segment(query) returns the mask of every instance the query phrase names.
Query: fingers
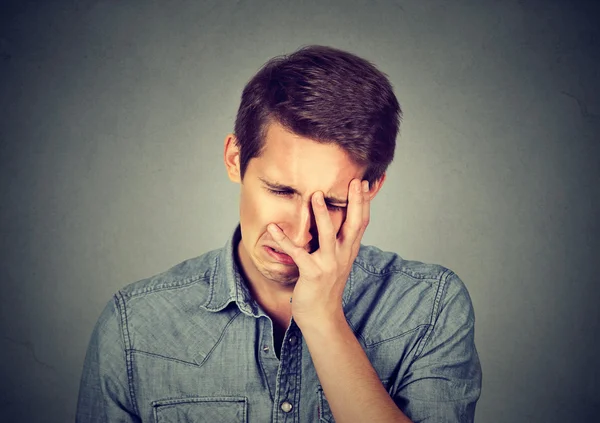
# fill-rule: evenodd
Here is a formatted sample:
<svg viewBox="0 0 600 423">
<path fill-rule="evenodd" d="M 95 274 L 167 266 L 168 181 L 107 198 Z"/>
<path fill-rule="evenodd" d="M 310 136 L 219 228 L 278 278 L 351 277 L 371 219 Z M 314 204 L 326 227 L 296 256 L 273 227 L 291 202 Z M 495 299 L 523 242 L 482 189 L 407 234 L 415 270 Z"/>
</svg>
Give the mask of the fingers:
<svg viewBox="0 0 600 423">
<path fill-rule="evenodd" d="M 358 250 L 362 238 L 370 219 L 370 194 L 368 181 L 362 181 L 355 179 L 351 181 L 348 198 L 348 208 L 346 220 L 342 228 L 343 238 L 347 247 Z"/>
<path fill-rule="evenodd" d="M 324 258 L 335 258 L 337 248 L 352 252 L 354 256 L 360 247 L 361 240 L 370 220 L 370 201 L 371 195 L 368 181 L 362 181 L 354 178 L 349 184 L 348 203 L 346 217 L 340 231 L 340 243 L 339 247 L 336 232 L 321 191 L 315 192 L 310 199 L 315 218 L 319 240 L 319 249 Z M 284 252 L 290 256 L 298 266 L 311 266 L 310 255 L 303 247 L 296 246 L 277 225 L 271 223 L 268 227 L 268 231 Z"/>
<path fill-rule="evenodd" d="M 362 193 L 363 197 L 362 208 L 362 219 L 358 237 L 355 241 L 355 246 L 358 250 L 360 247 L 360 243 L 368 225 L 370 221 L 370 204 L 371 196 L 369 183 L 366 179 L 362 183 Z"/>
<path fill-rule="evenodd" d="M 296 246 L 285 234 L 276 224 L 272 223 L 267 226 L 267 229 L 272 237 L 277 243 L 283 252 L 291 257 L 299 268 L 307 264 L 307 259 L 310 259 L 310 255 L 301 247 Z"/>
<path fill-rule="evenodd" d="M 352 246 L 360 232 L 362 223 L 363 203 L 364 199 L 363 198 L 361 183 L 359 179 L 353 179 L 350 184 L 348 195 L 348 206 L 346 218 L 342 228 L 342 232 L 344 243 L 349 246 Z"/>
<path fill-rule="evenodd" d="M 322 191 L 317 191 L 312 196 L 311 200 L 316 223 L 319 241 L 319 248 L 326 259 L 327 258 L 333 258 L 335 254 L 336 244 L 336 232 L 327 207 L 324 201 L 324 197 Z"/>
</svg>

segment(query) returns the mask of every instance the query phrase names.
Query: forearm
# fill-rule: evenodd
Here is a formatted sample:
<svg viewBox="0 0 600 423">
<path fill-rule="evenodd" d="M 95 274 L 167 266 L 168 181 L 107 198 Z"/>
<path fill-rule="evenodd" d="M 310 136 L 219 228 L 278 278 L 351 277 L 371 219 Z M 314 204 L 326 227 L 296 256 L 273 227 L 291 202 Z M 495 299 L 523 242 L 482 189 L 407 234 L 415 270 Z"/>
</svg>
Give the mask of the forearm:
<svg viewBox="0 0 600 423">
<path fill-rule="evenodd" d="M 388 394 L 358 341 L 344 318 L 341 317 L 334 322 L 313 324 L 311 323 L 299 324 L 308 347 L 318 376 L 324 392 L 336 421 L 340 423 L 361 422 L 372 422 L 376 423 L 393 422 L 411 422 L 408 418 L 400 411 Z"/>
</svg>

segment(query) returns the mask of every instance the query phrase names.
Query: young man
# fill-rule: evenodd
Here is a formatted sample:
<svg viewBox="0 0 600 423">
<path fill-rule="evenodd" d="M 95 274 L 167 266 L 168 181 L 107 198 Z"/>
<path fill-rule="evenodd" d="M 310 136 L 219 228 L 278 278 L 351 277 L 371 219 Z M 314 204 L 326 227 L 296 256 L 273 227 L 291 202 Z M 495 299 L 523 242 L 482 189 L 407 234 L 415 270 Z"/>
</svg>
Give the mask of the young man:
<svg viewBox="0 0 600 423">
<path fill-rule="evenodd" d="M 370 202 L 380 190 L 393 157 L 401 111 L 388 79 L 370 63 L 349 53 L 326 47 L 312 46 L 269 61 L 245 87 L 233 133 L 225 138 L 224 159 L 229 178 L 240 185 L 240 223 L 223 248 L 186 261 L 162 274 L 127 286 L 116 294 L 102 314 L 93 333 L 84 365 L 77 415 L 79 422 L 471 422 L 480 393 L 481 369 L 474 343 L 474 315 L 468 292 L 458 276 L 444 267 L 403 260 L 398 255 L 360 244 L 369 220 Z"/>
</svg>

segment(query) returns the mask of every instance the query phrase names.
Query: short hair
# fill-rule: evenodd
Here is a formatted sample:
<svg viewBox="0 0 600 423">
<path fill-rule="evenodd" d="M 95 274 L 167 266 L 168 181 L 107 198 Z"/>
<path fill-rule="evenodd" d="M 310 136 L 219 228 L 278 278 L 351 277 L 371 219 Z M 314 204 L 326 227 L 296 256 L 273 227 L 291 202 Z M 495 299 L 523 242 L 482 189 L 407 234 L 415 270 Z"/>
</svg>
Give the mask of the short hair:
<svg viewBox="0 0 600 423">
<path fill-rule="evenodd" d="M 351 53 L 330 47 L 313 45 L 304 47 L 289 55 L 277 56 L 267 62 L 247 84 L 243 91 L 236 119 L 234 132 L 240 152 L 240 170 L 242 180 L 250 159 L 261 156 L 269 123 L 276 122 L 292 133 L 322 143 L 334 143 L 343 149 L 355 164 L 366 167 L 364 178 L 371 183 L 381 178 L 393 159 L 402 112 L 390 82 L 385 74 L 380 71 L 370 62 Z"/>
</svg>

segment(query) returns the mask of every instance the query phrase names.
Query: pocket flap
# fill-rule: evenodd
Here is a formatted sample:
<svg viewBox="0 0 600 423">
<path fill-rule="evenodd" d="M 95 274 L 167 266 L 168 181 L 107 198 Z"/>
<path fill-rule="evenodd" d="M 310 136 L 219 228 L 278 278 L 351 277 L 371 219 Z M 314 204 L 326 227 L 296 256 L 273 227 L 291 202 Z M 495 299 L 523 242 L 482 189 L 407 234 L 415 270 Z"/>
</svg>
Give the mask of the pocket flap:
<svg viewBox="0 0 600 423">
<path fill-rule="evenodd" d="M 152 402 L 154 413 L 154 418 L 157 423 L 212 423 L 216 422 L 231 423 L 247 423 L 247 397 L 237 397 L 223 396 L 221 397 L 191 397 L 167 399 Z"/>
</svg>

